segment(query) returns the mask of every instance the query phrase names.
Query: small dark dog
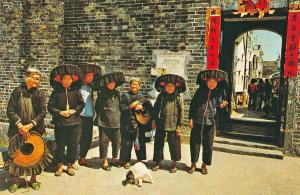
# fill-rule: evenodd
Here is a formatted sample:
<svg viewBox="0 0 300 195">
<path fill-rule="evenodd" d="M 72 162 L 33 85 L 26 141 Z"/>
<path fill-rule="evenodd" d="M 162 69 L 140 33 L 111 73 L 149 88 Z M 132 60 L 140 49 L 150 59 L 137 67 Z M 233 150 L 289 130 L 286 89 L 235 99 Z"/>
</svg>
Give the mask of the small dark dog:
<svg viewBox="0 0 300 195">
<path fill-rule="evenodd" d="M 126 178 L 122 183 L 124 186 L 128 184 L 132 184 L 137 185 L 140 187 L 141 187 L 144 179 L 147 178 L 149 179 L 150 183 L 152 183 L 153 185 L 154 182 L 152 178 L 151 173 L 147 168 L 142 162 L 139 162 L 135 164 L 130 171 L 127 172 L 126 177 Z"/>
</svg>

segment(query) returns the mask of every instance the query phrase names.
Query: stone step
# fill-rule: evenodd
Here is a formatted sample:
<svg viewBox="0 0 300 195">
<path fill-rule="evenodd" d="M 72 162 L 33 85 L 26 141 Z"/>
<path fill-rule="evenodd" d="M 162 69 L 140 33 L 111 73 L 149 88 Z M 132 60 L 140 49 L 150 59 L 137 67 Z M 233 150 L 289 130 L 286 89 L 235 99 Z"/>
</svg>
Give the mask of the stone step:
<svg viewBox="0 0 300 195">
<path fill-rule="evenodd" d="M 246 141 L 235 139 L 231 139 L 223 137 L 216 137 L 214 140 L 215 143 L 225 144 L 241 146 L 245 147 L 256 148 L 272 150 L 280 150 L 277 146 L 269 144 L 258 143 L 256 142 Z"/>
<path fill-rule="evenodd" d="M 234 138 L 249 141 L 261 142 L 270 144 L 274 144 L 276 140 L 274 135 L 268 135 L 252 134 L 246 133 L 234 131 L 229 132 L 223 131 L 219 131 L 217 134 L 217 136 L 220 136 L 228 138 Z"/>
<path fill-rule="evenodd" d="M 280 159 L 282 160 L 283 158 L 283 154 L 281 151 L 275 150 L 265 149 L 248 147 L 235 145 L 219 143 L 214 143 L 213 149 L 216 151 L 224 152 L 229 153 L 244 155 L 249 155 L 254 156 L 271 158 Z"/>
</svg>

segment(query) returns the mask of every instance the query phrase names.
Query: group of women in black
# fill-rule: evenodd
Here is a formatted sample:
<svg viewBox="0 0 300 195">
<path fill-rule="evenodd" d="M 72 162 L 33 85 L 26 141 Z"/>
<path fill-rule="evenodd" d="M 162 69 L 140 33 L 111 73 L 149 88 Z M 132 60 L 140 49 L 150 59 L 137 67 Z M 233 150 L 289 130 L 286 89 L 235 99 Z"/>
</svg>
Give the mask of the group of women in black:
<svg viewBox="0 0 300 195">
<path fill-rule="evenodd" d="M 167 138 L 172 163 L 168 172 L 173 173 L 177 171 L 176 162 L 181 160 L 180 132 L 183 124 L 183 102 L 179 95 L 186 90 L 185 80 L 178 75 L 168 74 L 158 77 L 155 82 L 155 89 L 160 92 L 153 107 L 140 91 L 141 81 L 135 77 L 131 79 L 129 85 L 129 91 L 122 94 L 116 89 L 126 81 L 123 73 L 117 72 L 101 75 L 101 68 L 91 63 L 79 66 L 71 65 L 61 65 L 54 68 L 50 75 L 50 84 L 54 89 L 48 101 L 48 110 L 53 120 L 56 146 L 55 157 L 57 165 L 55 175 L 60 176 L 63 172 L 63 164 L 67 164 L 66 173 L 71 176 L 75 175 L 76 166 L 74 164 L 77 159 L 80 166 L 88 166 L 92 164 L 85 158 L 91 145 L 93 125 L 97 125 L 99 129 L 99 147 L 100 157 L 103 161 L 102 168 L 108 172 L 112 166 L 122 166 L 126 169 L 130 168 L 131 152 L 134 147 L 138 161 L 146 160 L 146 144 L 145 132 L 155 128 L 154 151 L 153 160 L 156 164 L 151 169 L 156 172 L 160 167 L 160 163 L 164 158 L 163 148 L 166 136 Z M 190 143 L 191 165 L 187 170 L 190 174 L 195 171 L 202 143 L 203 149 L 202 165 L 200 170 L 201 174 L 207 174 L 207 165 L 211 165 L 213 140 L 215 131 L 217 110 L 227 107 L 227 103 L 221 89 L 223 84 L 227 82 L 227 74 L 219 70 L 206 70 L 199 73 L 196 82 L 199 86 L 192 99 L 188 116 L 188 124 L 191 129 Z M 46 111 L 45 95 L 37 88 L 42 75 L 39 70 L 31 68 L 27 70 L 25 83 L 13 91 L 8 104 L 7 114 L 10 121 L 9 137 L 19 133 L 25 138 L 30 135 L 29 131 L 36 131 L 40 134 L 44 134 L 44 119 Z M 15 175 L 13 183 L 9 189 L 12 193 L 20 186 L 16 178 L 21 175 Z M 36 181 L 36 177 L 33 174 L 29 184 L 35 189 L 39 189 L 40 183 Z M 109 141 L 112 146 L 112 159 L 110 164 L 107 158 Z M 19 98 L 24 96 L 29 97 L 29 101 L 22 103 Z M 94 101 L 94 90 L 98 91 L 96 101 Z M 30 85 L 31 79 L 36 84 Z M 28 114 L 28 106 L 32 110 Z M 117 159 L 120 151 L 120 160 Z M 65 156 L 65 145 L 67 149 Z"/>
</svg>

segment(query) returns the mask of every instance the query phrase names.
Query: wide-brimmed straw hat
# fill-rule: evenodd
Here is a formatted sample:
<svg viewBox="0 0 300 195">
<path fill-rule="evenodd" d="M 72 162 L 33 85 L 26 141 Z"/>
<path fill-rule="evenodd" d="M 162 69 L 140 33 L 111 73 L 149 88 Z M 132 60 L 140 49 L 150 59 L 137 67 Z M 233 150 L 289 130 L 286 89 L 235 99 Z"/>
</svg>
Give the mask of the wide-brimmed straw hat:
<svg viewBox="0 0 300 195">
<path fill-rule="evenodd" d="M 211 78 L 213 78 L 217 80 L 219 82 L 226 82 L 227 84 L 228 80 L 228 74 L 225 72 L 221 70 L 213 69 L 209 69 L 211 70 L 204 70 L 199 72 L 197 78 L 196 84 L 200 85 L 202 83 L 200 82 L 206 81 Z"/>
<path fill-rule="evenodd" d="M 185 91 L 186 90 L 186 86 L 185 81 L 181 76 L 172 74 L 166 74 L 157 78 L 155 82 L 155 89 L 159 92 L 163 91 L 167 83 L 171 83 L 175 84 L 176 90 L 179 93 L 181 93 Z"/>
<path fill-rule="evenodd" d="M 94 84 L 93 85 L 94 89 L 99 90 L 101 90 L 106 87 L 107 84 L 113 81 L 116 83 L 116 87 L 120 86 L 121 85 L 125 82 L 125 77 L 123 73 L 121 72 L 114 72 L 102 76 L 95 80 Z"/>
<path fill-rule="evenodd" d="M 50 76 L 50 84 L 55 90 L 61 87 L 61 82 L 64 75 L 71 75 L 72 77 L 72 83 L 70 87 L 73 89 L 78 89 L 81 87 L 82 83 L 82 72 L 80 68 L 78 66 L 74 65 L 64 64 L 66 65 L 61 65 L 57 66 L 51 71 Z"/>
</svg>

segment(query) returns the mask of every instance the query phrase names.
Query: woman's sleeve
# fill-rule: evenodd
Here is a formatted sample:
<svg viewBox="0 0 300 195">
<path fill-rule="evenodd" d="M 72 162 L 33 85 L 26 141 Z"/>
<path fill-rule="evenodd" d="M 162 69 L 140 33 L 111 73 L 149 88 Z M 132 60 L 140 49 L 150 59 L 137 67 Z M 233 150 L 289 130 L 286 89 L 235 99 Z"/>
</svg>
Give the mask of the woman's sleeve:
<svg viewBox="0 0 300 195">
<path fill-rule="evenodd" d="M 189 109 L 189 113 L 188 118 L 189 120 L 192 119 L 195 111 L 197 97 L 199 96 L 199 87 L 195 92 L 192 98 Z"/>
<path fill-rule="evenodd" d="M 84 109 L 85 103 L 81 94 L 79 90 L 77 90 L 76 93 L 77 101 L 75 110 L 75 114 L 79 115 L 82 111 Z"/>
<path fill-rule="evenodd" d="M 62 111 L 58 109 L 55 107 L 56 92 L 54 91 L 53 91 L 50 96 L 48 103 L 48 110 L 50 114 L 55 115 L 60 115 L 58 114 Z"/>
<path fill-rule="evenodd" d="M 15 89 L 12 93 L 9 99 L 7 109 L 7 116 L 11 122 L 15 124 L 16 125 L 21 122 L 21 119 L 17 112 L 18 105 L 17 105 L 19 97 L 18 99 L 17 94 L 17 90 Z"/>
</svg>

